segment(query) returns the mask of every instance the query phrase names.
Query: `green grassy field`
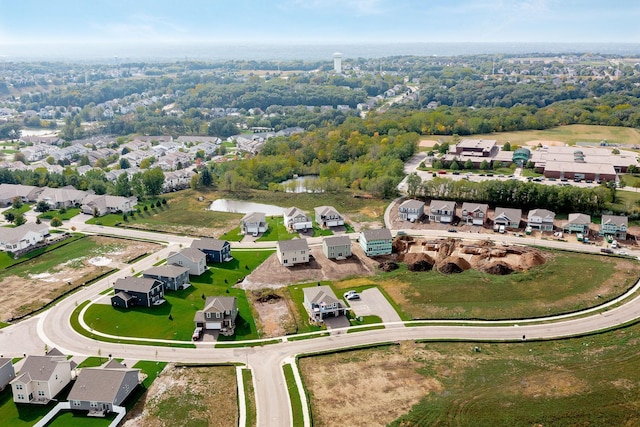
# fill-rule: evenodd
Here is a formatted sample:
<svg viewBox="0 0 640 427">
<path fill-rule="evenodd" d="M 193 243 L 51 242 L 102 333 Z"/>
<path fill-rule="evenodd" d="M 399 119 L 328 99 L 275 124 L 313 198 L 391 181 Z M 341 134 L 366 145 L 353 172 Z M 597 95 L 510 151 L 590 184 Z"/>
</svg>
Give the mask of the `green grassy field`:
<svg viewBox="0 0 640 427">
<path fill-rule="evenodd" d="M 599 142 L 605 140 L 609 143 L 613 143 L 625 145 L 633 145 L 640 144 L 640 133 L 639 129 L 621 127 L 607 126 L 583 125 L 569 125 L 543 130 L 533 130 L 474 135 L 469 138 L 488 139 L 496 139 L 500 145 L 508 141 L 513 145 L 523 145 L 528 141 L 538 140 L 563 142 L 571 145 L 577 142 Z"/>
<path fill-rule="evenodd" d="M 414 319 L 502 319 L 536 317 L 579 310 L 597 305 L 622 293 L 638 279 L 637 266 L 634 261 L 617 258 L 557 251 L 549 253 L 551 257 L 546 263 L 523 272 L 500 276 L 469 270 L 459 274 L 443 274 L 436 271 L 426 272 L 410 272 L 404 264 L 398 270 L 366 278 L 345 280 L 333 283 L 337 295 L 347 289 L 358 289 L 373 284 L 384 290 L 399 307 L 399 311 Z"/>
<path fill-rule="evenodd" d="M 290 364 L 285 364 L 283 367 L 286 382 L 291 403 L 292 415 L 292 426 L 297 427 L 305 426 L 304 425 L 303 411 L 302 404 L 297 386 L 295 380 L 292 367 Z"/>
<path fill-rule="evenodd" d="M 277 216 L 266 217 L 268 228 L 266 232 L 256 240 L 259 241 L 269 241 L 290 240 L 299 236 L 299 233 L 289 233 L 286 228 L 284 224 L 284 218 Z"/>
<path fill-rule="evenodd" d="M 11 387 L 6 387 L 0 394 L 0 419 L 3 425 L 14 427 L 23 427 L 32 426 L 55 406 L 55 402 L 44 406 L 39 405 L 19 404 L 14 403 L 13 400 Z"/>
<path fill-rule="evenodd" d="M 242 378 L 244 386 L 245 397 L 246 411 L 246 426 L 251 427 L 255 427 L 257 422 L 257 415 L 254 385 L 253 387 L 252 371 L 249 369 L 242 369 Z"/>
<path fill-rule="evenodd" d="M 205 300 L 202 296 L 233 296 L 237 298 L 239 313 L 236 323 L 236 334 L 231 337 L 220 337 L 220 340 L 237 340 L 258 338 L 258 333 L 248 301 L 243 290 L 231 287 L 239 280 L 248 274 L 266 259 L 274 251 L 232 251 L 233 261 L 217 265 L 201 276 L 190 276 L 191 286 L 185 290 L 171 291 L 165 294 L 166 302 L 160 306 L 151 308 L 137 307 L 128 310 L 115 308 L 104 304 L 94 304 L 86 311 L 85 320 L 90 327 L 96 330 L 118 336 L 190 341 L 194 328 L 193 319 L 196 311 L 203 308 Z M 144 324 L 144 328 L 139 327 Z"/>
<path fill-rule="evenodd" d="M 99 427 L 103 426 L 107 427 L 116 418 L 116 413 L 109 413 L 105 418 L 88 417 L 85 412 L 61 411 L 51 422 L 47 424 L 47 427 Z"/>
<path fill-rule="evenodd" d="M 45 219 L 53 219 L 55 216 L 62 220 L 68 220 L 74 217 L 80 213 L 80 208 L 70 208 L 66 209 L 64 213 L 60 213 L 60 211 L 56 210 L 48 211 L 39 215 L 38 214 L 38 218 Z"/>
</svg>

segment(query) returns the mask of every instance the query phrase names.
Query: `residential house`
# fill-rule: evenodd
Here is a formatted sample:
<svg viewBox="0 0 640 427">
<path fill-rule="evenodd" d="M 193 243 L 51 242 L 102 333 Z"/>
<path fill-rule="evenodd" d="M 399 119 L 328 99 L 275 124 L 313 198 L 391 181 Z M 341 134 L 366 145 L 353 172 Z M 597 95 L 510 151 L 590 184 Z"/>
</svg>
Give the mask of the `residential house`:
<svg viewBox="0 0 640 427">
<path fill-rule="evenodd" d="M 504 208 L 496 207 L 494 217 L 494 226 L 498 226 L 502 225 L 506 228 L 519 228 L 521 219 L 522 213 L 521 209 L 516 209 Z"/>
<path fill-rule="evenodd" d="M 190 273 L 188 274 L 197 276 L 203 274 L 207 269 L 206 257 L 205 253 L 195 248 L 182 248 L 179 252 L 171 252 L 167 258 L 167 264 L 172 265 L 176 265 L 188 268 Z"/>
<path fill-rule="evenodd" d="M 89 193 L 85 191 L 78 190 L 70 186 L 60 188 L 50 188 L 46 187 L 37 197 L 38 202 L 43 201 L 47 203 L 52 209 L 56 209 L 73 207 L 81 205 L 83 201 Z"/>
<path fill-rule="evenodd" d="M 154 305 L 161 305 L 164 301 L 164 285 L 161 281 L 151 278 L 128 277 L 117 279 L 114 285 L 114 291 L 115 295 L 111 297 L 111 304 L 116 307 L 127 308 L 134 306 L 150 307 Z"/>
<path fill-rule="evenodd" d="M 51 400 L 71 382 L 76 367 L 76 363 L 67 358 L 56 349 L 52 349 L 46 356 L 27 356 L 23 364 L 17 377 L 10 382 L 12 389 L 14 402 L 22 403 L 46 404 Z"/>
<path fill-rule="evenodd" d="M 17 197 L 24 203 L 33 202 L 36 200 L 38 195 L 44 189 L 35 186 L 16 184 L 4 184 L 0 184 L 0 207 L 5 207 L 11 205 L 14 199 Z"/>
<path fill-rule="evenodd" d="M 344 225 L 344 218 L 334 207 L 330 206 L 321 206 L 314 209 L 315 213 L 315 220 L 318 225 L 323 228 L 330 227 L 335 227 Z"/>
<path fill-rule="evenodd" d="M 364 230 L 360 232 L 359 241 L 360 245 L 367 256 L 390 255 L 392 252 L 392 235 L 389 229 L 384 228 L 380 229 Z"/>
<path fill-rule="evenodd" d="M 229 242 L 225 240 L 214 239 L 208 237 L 204 237 L 198 240 L 194 240 L 191 245 L 191 248 L 198 249 L 206 255 L 207 262 L 214 263 L 220 263 L 229 261 L 233 259 L 231 255 L 231 247 Z"/>
<path fill-rule="evenodd" d="M 456 206 L 456 202 L 452 201 L 431 200 L 429 207 L 429 220 L 435 222 L 447 223 L 451 223 L 455 214 Z"/>
<path fill-rule="evenodd" d="M 154 279 L 163 283 L 165 291 L 170 290 L 176 291 L 180 289 L 184 289 L 190 286 L 189 279 L 189 268 L 177 265 L 160 265 L 148 269 L 143 272 L 143 277 L 149 279 Z"/>
<path fill-rule="evenodd" d="M 120 406 L 139 384 L 139 369 L 128 368 L 113 358 L 105 367 L 90 367 L 81 369 L 73 386 L 67 398 L 72 410 L 89 411 L 89 416 L 104 416 L 114 411 L 114 407 Z"/>
<path fill-rule="evenodd" d="M 287 229 L 294 231 L 312 229 L 312 222 L 310 217 L 303 211 L 295 207 L 292 207 L 284 210 L 284 224 Z"/>
<path fill-rule="evenodd" d="M 528 212 L 528 220 L 527 225 L 533 229 L 543 231 L 553 231 L 554 227 L 553 223 L 555 218 L 555 213 L 551 211 L 544 209 L 535 209 Z"/>
<path fill-rule="evenodd" d="M 266 216 L 264 213 L 256 212 L 247 213 L 242 219 L 241 224 L 241 234 L 250 234 L 256 237 L 259 233 L 263 233 L 267 231 L 268 227 L 266 220 Z"/>
<path fill-rule="evenodd" d="M 462 219 L 465 223 L 469 224 L 483 226 L 487 216 L 488 205 L 468 202 L 464 202 L 462 206 Z"/>
<path fill-rule="evenodd" d="M 81 209 L 83 213 L 96 216 L 102 216 L 111 213 L 127 213 L 133 211 L 137 201 L 137 197 L 126 197 L 106 195 L 99 195 L 91 194 L 86 196 L 82 202 Z"/>
<path fill-rule="evenodd" d="M 351 246 L 351 242 L 350 238 L 346 235 L 340 235 L 336 236 L 325 237 L 323 240 L 323 252 L 326 257 L 330 259 L 343 259 L 352 256 Z"/>
<path fill-rule="evenodd" d="M 411 199 L 405 201 L 399 206 L 398 211 L 398 215 L 399 219 L 408 221 L 413 222 L 420 220 L 424 215 L 424 211 L 425 203 L 418 200 Z"/>
<path fill-rule="evenodd" d="M 235 328 L 235 321 L 238 314 L 237 302 L 236 297 L 214 296 L 208 296 L 205 301 L 204 309 L 196 312 L 194 319 L 196 328 L 200 327 L 204 330 L 218 331 L 222 334 L 228 336 L 234 334 Z"/>
<path fill-rule="evenodd" d="M 14 228 L 3 228 L 0 234 L 0 250 L 10 252 L 16 252 L 28 249 L 44 241 L 47 236 L 49 236 L 49 227 L 45 224 L 27 223 Z"/>
<path fill-rule="evenodd" d="M 603 215 L 602 217 L 599 234 L 601 236 L 612 236 L 616 239 L 621 240 L 625 240 L 627 235 L 628 221 L 628 217 L 624 216 L 607 215 Z"/>
<path fill-rule="evenodd" d="M 309 247 L 306 239 L 293 239 L 291 240 L 282 240 L 277 242 L 277 252 L 276 250 L 277 257 L 281 264 L 287 267 L 292 267 L 298 264 L 309 262 Z"/>
<path fill-rule="evenodd" d="M 0 391 L 4 390 L 4 389 L 15 377 L 15 373 L 12 361 L 13 359 L 0 357 Z"/>
<path fill-rule="evenodd" d="M 591 221 L 590 216 L 585 214 L 579 213 L 572 213 L 568 215 L 568 221 L 564 223 L 562 227 L 564 232 L 569 233 L 579 233 L 584 234 L 588 233 L 590 227 Z"/>
<path fill-rule="evenodd" d="M 322 322 L 329 317 L 337 317 L 345 314 L 346 310 L 343 304 L 335 295 L 333 291 L 329 286 L 323 285 L 303 288 L 303 304 L 308 313 L 311 320 L 317 322 Z"/>
</svg>

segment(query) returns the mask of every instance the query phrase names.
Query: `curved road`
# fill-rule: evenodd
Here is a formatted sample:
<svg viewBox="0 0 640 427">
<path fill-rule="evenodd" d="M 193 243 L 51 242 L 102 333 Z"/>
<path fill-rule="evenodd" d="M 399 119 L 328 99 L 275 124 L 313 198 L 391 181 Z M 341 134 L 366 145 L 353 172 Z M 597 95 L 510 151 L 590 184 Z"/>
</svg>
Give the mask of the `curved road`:
<svg viewBox="0 0 640 427">
<path fill-rule="evenodd" d="M 393 341 L 422 339 L 498 340 L 504 341 L 528 339 L 556 338 L 584 334 L 625 324 L 640 317 L 640 296 L 636 295 L 637 285 L 630 293 L 624 304 L 590 315 L 532 324 L 527 323 L 483 322 L 421 326 L 362 331 L 354 334 L 338 334 L 325 337 L 285 342 L 257 347 L 218 349 L 207 343 L 199 343 L 196 349 L 180 348 L 101 342 L 81 336 L 72 329 L 69 319 L 76 306 L 85 300 L 99 297 L 99 292 L 111 287 L 116 278 L 131 274 L 131 271 L 121 271 L 64 299 L 47 311 L 27 320 L 0 330 L 0 352 L 6 357 L 16 357 L 26 354 L 41 354 L 46 344 L 49 348 L 56 347 L 66 354 L 81 355 L 111 354 L 115 356 L 139 360 L 198 362 L 226 362 L 247 363 L 254 373 L 258 426 L 291 426 L 290 401 L 281 366 L 299 354 L 320 351 L 328 351 L 351 346 Z M 76 229 L 89 233 L 103 233 L 165 242 L 166 246 L 154 256 L 148 257 L 133 265 L 135 271 L 145 270 L 159 259 L 166 258 L 167 253 L 191 242 L 191 238 L 138 231 L 87 225 L 76 223 Z M 455 236 L 446 232 L 434 230 L 425 230 L 414 233 L 424 236 L 443 237 L 496 238 L 514 244 L 531 243 L 532 239 L 504 235 L 459 233 Z M 541 246 L 596 251 L 600 249 L 586 245 L 542 240 L 533 242 Z M 262 243 L 234 244 L 234 247 L 273 247 L 273 241 Z"/>
</svg>

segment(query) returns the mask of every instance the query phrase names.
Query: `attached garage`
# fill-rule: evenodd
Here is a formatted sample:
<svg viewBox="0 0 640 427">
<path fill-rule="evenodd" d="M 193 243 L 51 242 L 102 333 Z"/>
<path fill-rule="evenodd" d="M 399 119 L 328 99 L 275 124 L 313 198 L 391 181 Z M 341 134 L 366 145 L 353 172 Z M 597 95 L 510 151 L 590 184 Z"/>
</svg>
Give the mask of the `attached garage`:
<svg viewBox="0 0 640 427">
<path fill-rule="evenodd" d="M 326 224 L 328 227 L 337 227 L 339 224 L 337 220 L 335 221 L 327 221 Z"/>
<path fill-rule="evenodd" d="M 207 322 L 205 328 L 208 330 L 218 330 L 222 329 L 222 323 L 220 322 Z"/>
</svg>

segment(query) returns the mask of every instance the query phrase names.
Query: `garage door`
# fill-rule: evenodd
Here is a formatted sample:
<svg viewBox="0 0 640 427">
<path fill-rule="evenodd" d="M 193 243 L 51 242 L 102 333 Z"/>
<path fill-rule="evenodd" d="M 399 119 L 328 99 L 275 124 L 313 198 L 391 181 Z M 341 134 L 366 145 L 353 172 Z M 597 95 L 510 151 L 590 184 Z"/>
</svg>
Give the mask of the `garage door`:
<svg viewBox="0 0 640 427">
<path fill-rule="evenodd" d="M 216 330 L 217 328 L 217 330 L 221 329 L 221 322 L 207 322 L 206 325 L 206 329 L 211 330 L 211 329 Z"/>
<path fill-rule="evenodd" d="M 338 226 L 338 221 L 334 221 L 336 220 L 332 221 L 327 221 L 326 225 L 330 227 L 334 227 Z"/>
</svg>

